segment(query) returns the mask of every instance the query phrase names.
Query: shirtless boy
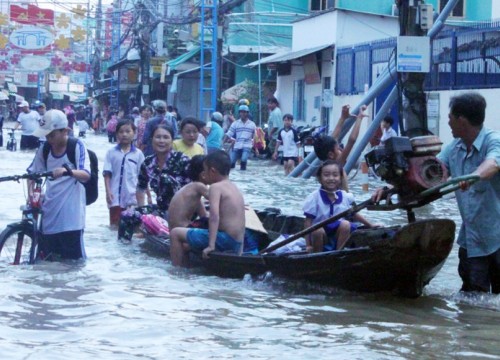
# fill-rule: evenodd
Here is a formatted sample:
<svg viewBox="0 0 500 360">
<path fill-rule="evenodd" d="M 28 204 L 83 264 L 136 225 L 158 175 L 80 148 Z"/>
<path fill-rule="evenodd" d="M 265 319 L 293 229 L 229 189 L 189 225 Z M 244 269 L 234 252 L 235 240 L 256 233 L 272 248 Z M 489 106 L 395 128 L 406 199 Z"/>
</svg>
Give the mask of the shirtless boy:
<svg viewBox="0 0 500 360">
<path fill-rule="evenodd" d="M 171 258 L 174 266 L 186 266 L 187 254 L 190 250 L 201 253 L 205 259 L 213 251 L 231 251 L 237 254 L 241 254 L 245 230 L 245 212 L 243 196 L 239 190 L 229 179 L 229 174 L 231 163 L 229 156 L 223 151 L 216 151 L 206 156 L 204 163 L 204 177 L 206 182 L 211 185 L 209 191 L 210 210 L 209 215 L 209 230 L 179 227 L 171 230 Z"/>
<path fill-rule="evenodd" d="M 208 188 L 203 182 L 203 165 L 205 156 L 201 155 L 195 155 L 191 160 L 189 170 L 189 176 L 192 182 L 181 188 L 173 197 L 170 203 L 168 215 L 168 221 L 170 230 L 179 227 L 188 227 L 192 220 L 194 215 L 196 214 L 202 218 L 208 216 L 201 198 L 203 197 L 208 199 Z"/>
</svg>

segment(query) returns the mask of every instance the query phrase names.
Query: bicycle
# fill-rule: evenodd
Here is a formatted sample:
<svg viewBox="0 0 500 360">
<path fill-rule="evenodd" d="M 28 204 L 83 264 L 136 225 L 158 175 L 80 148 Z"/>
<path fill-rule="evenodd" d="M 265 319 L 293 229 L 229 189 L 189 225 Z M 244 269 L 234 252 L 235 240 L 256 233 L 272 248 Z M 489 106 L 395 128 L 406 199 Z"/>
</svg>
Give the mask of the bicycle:
<svg viewBox="0 0 500 360">
<path fill-rule="evenodd" d="M 6 145 L 6 149 L 10 151 L 16 151 L 17 149 L 17 141 L 15 137 L 15 129 L 13 128 L 8 128 L 9 132 L 8 131 L 9 138 Z"/>
<path fill-rule="evenodd" d="M 8 225 L 4 231 L 0 234 L 0 268 L 2 264 L 18 265 L 23 264 L 34 264 L 37 256 L 38 245 L 41 235 L 41 224 L 42 212 L 41 208 L 42 198 L 42 190 L 43 178 L 52 177 L 52 171 L 37 173 L 0 177 L 0 182 L 9 181 L 18 181 L 25 179 L 34 181 L 32 194 L 28 198 L 27 205 L 21 206 L 22 214 L 22 220 Z"/>
</svg>

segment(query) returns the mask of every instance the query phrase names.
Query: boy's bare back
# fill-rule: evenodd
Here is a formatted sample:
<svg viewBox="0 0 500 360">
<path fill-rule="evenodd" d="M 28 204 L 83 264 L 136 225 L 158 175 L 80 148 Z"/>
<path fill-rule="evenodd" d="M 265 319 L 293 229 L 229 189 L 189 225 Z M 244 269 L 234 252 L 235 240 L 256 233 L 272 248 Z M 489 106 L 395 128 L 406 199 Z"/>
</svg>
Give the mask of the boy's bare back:
<svg viewBox="0 0 500 360">
<path fill-rule="evenodd" d="M 209 191 L 210 213 L 210 217 L 211 221 L 214 216 L 218 216 L 219 224 L 218 231 L 224 231 L 236 241 L 243 241 L 245 229 L 245 212 L 244 199 L 242 194 L 235 184 L 226 179 L 212 184 Z"/>
<path fill-rule="evenodd" d="M 199 213 L 203 207 L 201 200 L 202 197 L 208 198 L 208 189 L 206 185 L 200 182 L 191 182 L 183 187 L 177 192 L 175 194 L 170 203 L 168 214 L 168 221 L 170 230 L 176 227 L 186 227 L 190 224 L 193 217 L 197 212 Z M 204 216 L 207 214 L 200 214 Z"/>
</svg>

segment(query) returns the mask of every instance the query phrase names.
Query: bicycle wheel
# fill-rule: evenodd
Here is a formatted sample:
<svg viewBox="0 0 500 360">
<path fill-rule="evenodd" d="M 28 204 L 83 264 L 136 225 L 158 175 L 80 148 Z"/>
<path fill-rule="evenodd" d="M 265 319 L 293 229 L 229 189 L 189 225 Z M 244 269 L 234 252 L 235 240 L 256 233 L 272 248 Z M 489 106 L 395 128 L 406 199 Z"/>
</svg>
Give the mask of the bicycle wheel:
<svg viewBox="0 0 500 360">
<path fill-rule="evenodd" d="M 29 227 L 22 223 L 8 225 L 8 226 L 0 235 L 0 267 L 4 265 L 33 264 L 36 254 L 36 245 L 32 231 Z"/>
</svg>

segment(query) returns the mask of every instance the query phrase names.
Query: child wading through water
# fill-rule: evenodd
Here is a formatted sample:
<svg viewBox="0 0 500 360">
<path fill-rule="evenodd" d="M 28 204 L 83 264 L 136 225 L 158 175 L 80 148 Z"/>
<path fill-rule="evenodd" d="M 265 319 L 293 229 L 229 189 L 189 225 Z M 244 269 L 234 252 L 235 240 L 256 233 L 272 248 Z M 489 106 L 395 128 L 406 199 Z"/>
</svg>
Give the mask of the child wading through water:
<svg viewBox="0 0 500 360">
<path fill-rule="evenodd" d="M 209 229 L 199 229 L 180 227 L 173 229 L 171 233 L 171 254 L 173 266 L 186 266 L 187 252 L 192 251 L 201 253 L 205 259 L 213 251 L 230 251 L 236 254 L 240 255 L 242 251 L 245 229 L 245 208 L 243 196 L 239 189 L 229 179 L 229 174 L 231 163 L 229 156 L 223 151 L 217 151 L 206 156 L 204 163 L 204 177 L 207 183 L 211 185 L 209 191 L 209 201 L 210 205 L 209 218 Z"/>
<path fill-rule="evenodd" d="M 306 218 L 304 222 L 304 227 L 307 228 L 344 211 L 350 208 L 354 202 L 354 198 L 352 194 L 341 189 L 343 174 L 343 169 L 339 162 L 334 160 L 327 160 L 318 168 L 317 178 L 321 187 L 306 198 L 303 208 L 304 214 Z M 350 235 L 357 227 L 357 226 L 346 219 L 342 218 L 313 232 L 306 237 L 307 252 L 316 252 L 338 250 L 342 249 Z M 355 213 L 352 219 L 369 227 L 376 227 L 367 220 L 361 214 Z"/>
<path fill-rule="evenodd" d="M 285 175 L 288 175 L 294 168 L 298 163 L 298 150 L 300 143 L 300 141 L 296 130 L 292 127 L 293 117 L 291 114 L 285 114 L 283 117 L 284 128 L 279 130 L 278 134 L 275 148 L 273 156 L 273 159 L 276 160 L 278 156 L 278 149 L 281 144 L 283 145 L 283 160 Z"/>
<path fill-rule="evenodd" d="M 189 168 L 189 176 L 192 182 L 181 188 L 173 197 L 170 203 L 169 210 L 169 217 L 168 222 L 170 230 L 179 227 L 188 227 L 191 223 L 195 215 L 197 215 L 202 219 L 206 219 L 207 214 L 204 206 L 202 197 L 208 199 L 208 189 L 204 182 L 204 177 L 203 173 L 204 169 L 203 164 L 206 157 L 202 155 L 195 155 L 191 160 Z"/>
<path fill-rule="evenodd" d="M 108 143 L 112 143 L 116 142 L 116 127 L 118 122 L 118 118 L 117 117 L 116 112 L 110 112 L 108 121 L 106 125 L 106 128 L 108 136 Z"/>
<path fill-rule="evenodd" d="M 50 149 L 45 159 L 44 156 L 44 147 L 40 146 L 32 163 L 28 169 L 28 173 L 52 171 L 54 180 L 48 180 L 42 207 L 43 215 L 42 230 L 43 238 L 39 245 L 38 252 L 38 257 L 46 260 L 67 259 L 78 259 L 86 257 L 83 240 L 83 230 L 85 226 L 86 202 L 86 190 L 82 184 L 90 180 L 90 162 L 87 151 L 82 141 L 77 141 L 74 154 L 77 161 L 74 165 L 69 157 L 67 152 L 69 131 L 67 116 L 59 110 L 51 110 L 46 112 L 40 122 L 39 128 L 35 130 L 34 136 L 41 137 L 45 136 Z M 70 176 L 63 176 L 66 172 L 70 172 Z"/>
<path fill-rule="evenodd" d="M 133 141 L 136 129 L 133 120 L 128 119 L 119 121 L 116 127 L 116 136 L 118 144 L 109 149 L 106 155 L 103 170 L 103 174 L 106 192 L 106 199 L 109 209 L 111 226 L 118 226 L 120 219 L 121 212 L 128 207 L 137 205 L 136 194 L 136 190 L 140 168 L 144 160 L 144 156 L 141 150 L 133 145 Z"/>
</svg>

